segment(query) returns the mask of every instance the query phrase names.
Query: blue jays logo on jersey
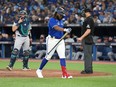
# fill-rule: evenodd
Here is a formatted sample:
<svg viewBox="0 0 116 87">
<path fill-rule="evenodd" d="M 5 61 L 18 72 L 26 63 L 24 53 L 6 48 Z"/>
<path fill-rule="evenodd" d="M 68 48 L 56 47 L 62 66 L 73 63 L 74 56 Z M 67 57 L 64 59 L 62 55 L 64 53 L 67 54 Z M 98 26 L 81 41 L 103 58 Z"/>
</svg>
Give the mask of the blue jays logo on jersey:
<svg viewBox="0 0 116 87">
<path fill-rule="evenodd" d="M 63 27 L 63 22 L 60 22 L 58 21 L 57 25 L 60 25 L 58 26 L 62 25 Z"/>
<path fill-rule="evenodd" d="M 60 25 L 59 21 L 57 24 L 58 25 Z"/>
</svg>

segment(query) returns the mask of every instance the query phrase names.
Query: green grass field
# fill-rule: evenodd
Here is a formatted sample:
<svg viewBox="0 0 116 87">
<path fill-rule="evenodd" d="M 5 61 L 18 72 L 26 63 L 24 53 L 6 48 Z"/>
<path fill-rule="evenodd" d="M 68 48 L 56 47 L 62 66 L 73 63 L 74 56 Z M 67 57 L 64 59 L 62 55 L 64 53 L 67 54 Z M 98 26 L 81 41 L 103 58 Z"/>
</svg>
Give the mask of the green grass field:
<svg viewBox="0 0 116 87">
<path fill-rule="evenodd" d="M 6 78 L 0 77 L 0 87 L 116 87 L 116 63 L 112 64 L 105 64 L 93 63 L 93 67 L 94 71 L 101 72 L 107 72 L 113 74 L 109 76 L 96 76 L 90 77 L 92 76 L 88 77 L 78 77 L 78 76 L 72 79 L 53 78 L 46 78 L 40 79 L 35 77 L 27 78 L 18 78 L 14 77 L 16 78 L 7 77 L 9 78 L 5 77 Z M 71 63 L 73 62 L 67 62 L 67 69 L 70 70 L 76 70 L 80 71 L 83 70 L 83 63 L 81 62 L 77 62 Z M 55 69 L 60 70 L 60 67 L 59 62 L 50 62 L 49 60 L 49 62 L 44 69 Z M 32 69 L 37 69 L 40 64 L 40 61 L 37 60 L 37 62 L 30 61 L 30 63 L 29 64 Z M 5 69 L 9 62 L 9 60 L 0 60 L 0 69 Z M 14 67 L 16 69 L 21 69 L 22 67 L 22 62 L 18 61 L 17 61 Z M 58 59 L 57 61 L 59 61 Z"/>
</svg>

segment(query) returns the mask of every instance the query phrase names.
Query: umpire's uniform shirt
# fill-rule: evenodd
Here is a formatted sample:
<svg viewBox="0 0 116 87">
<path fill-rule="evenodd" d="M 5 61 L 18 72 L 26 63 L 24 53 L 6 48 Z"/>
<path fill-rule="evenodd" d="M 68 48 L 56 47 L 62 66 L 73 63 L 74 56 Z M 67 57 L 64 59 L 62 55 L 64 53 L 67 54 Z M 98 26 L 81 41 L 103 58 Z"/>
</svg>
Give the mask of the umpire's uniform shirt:
<svg viewBox="0 0 116 87">
<path fill-rule="evenodd" d="M 91 31 L 89 35 L 84 38 L 82 42 L 84 53 L 84 66 L 85 64 L 84 68 L 85 66 L 85 71 L 88 72 L 92 72 L 93 71 L 92 68 L 92 44 L 94 43 L 93 40 L 92 35 L 93 37 L 94 27 L 94 22 L 91 16 L 90 16 L 86 18 L 83 23 L 82 28 L 82 33 L 81 31 L 82 35 L 83 35 L 87 29 L 91 29 Z"/>
</svg>

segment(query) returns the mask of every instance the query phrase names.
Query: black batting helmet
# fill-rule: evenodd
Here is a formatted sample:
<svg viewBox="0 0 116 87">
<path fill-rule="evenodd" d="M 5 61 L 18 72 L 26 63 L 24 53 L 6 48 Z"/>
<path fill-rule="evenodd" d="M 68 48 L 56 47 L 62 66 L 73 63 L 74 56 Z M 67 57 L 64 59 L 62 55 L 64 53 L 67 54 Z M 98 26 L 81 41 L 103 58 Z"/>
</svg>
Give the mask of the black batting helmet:
<svg viewBox="0 0 116 87">
<path fill-rule="evenodd" d="M 88 12 L 91 12 L 91 10 L 87 8 L 83 10 L 86 12 L 84 13 Z"/>
<path fill-rule="evenodd" d="M 55 9 L 55 13 L 56 12 L 59 14 L 63 16 L 65 16 L 65 10 L 61 7 L 59 7 Z"/>
</svg>

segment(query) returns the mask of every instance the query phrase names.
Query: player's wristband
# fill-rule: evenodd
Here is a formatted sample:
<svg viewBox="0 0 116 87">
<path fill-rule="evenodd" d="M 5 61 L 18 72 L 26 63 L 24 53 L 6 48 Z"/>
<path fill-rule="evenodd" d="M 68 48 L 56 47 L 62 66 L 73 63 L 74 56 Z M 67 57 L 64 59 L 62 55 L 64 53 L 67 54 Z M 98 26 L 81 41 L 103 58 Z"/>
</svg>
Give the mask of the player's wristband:
<svg viewBox="0 0 116 87">
<path fill-rule="evenodd" d="M 19 20 L 16 22 L 16 26 L 19 26 L 20 25 Z"/>
<path fill-rule="evenodd" d="M 16 23 L 16 26 L 19 26 L 20 24 L 21 23 Z"/>
</svg>

